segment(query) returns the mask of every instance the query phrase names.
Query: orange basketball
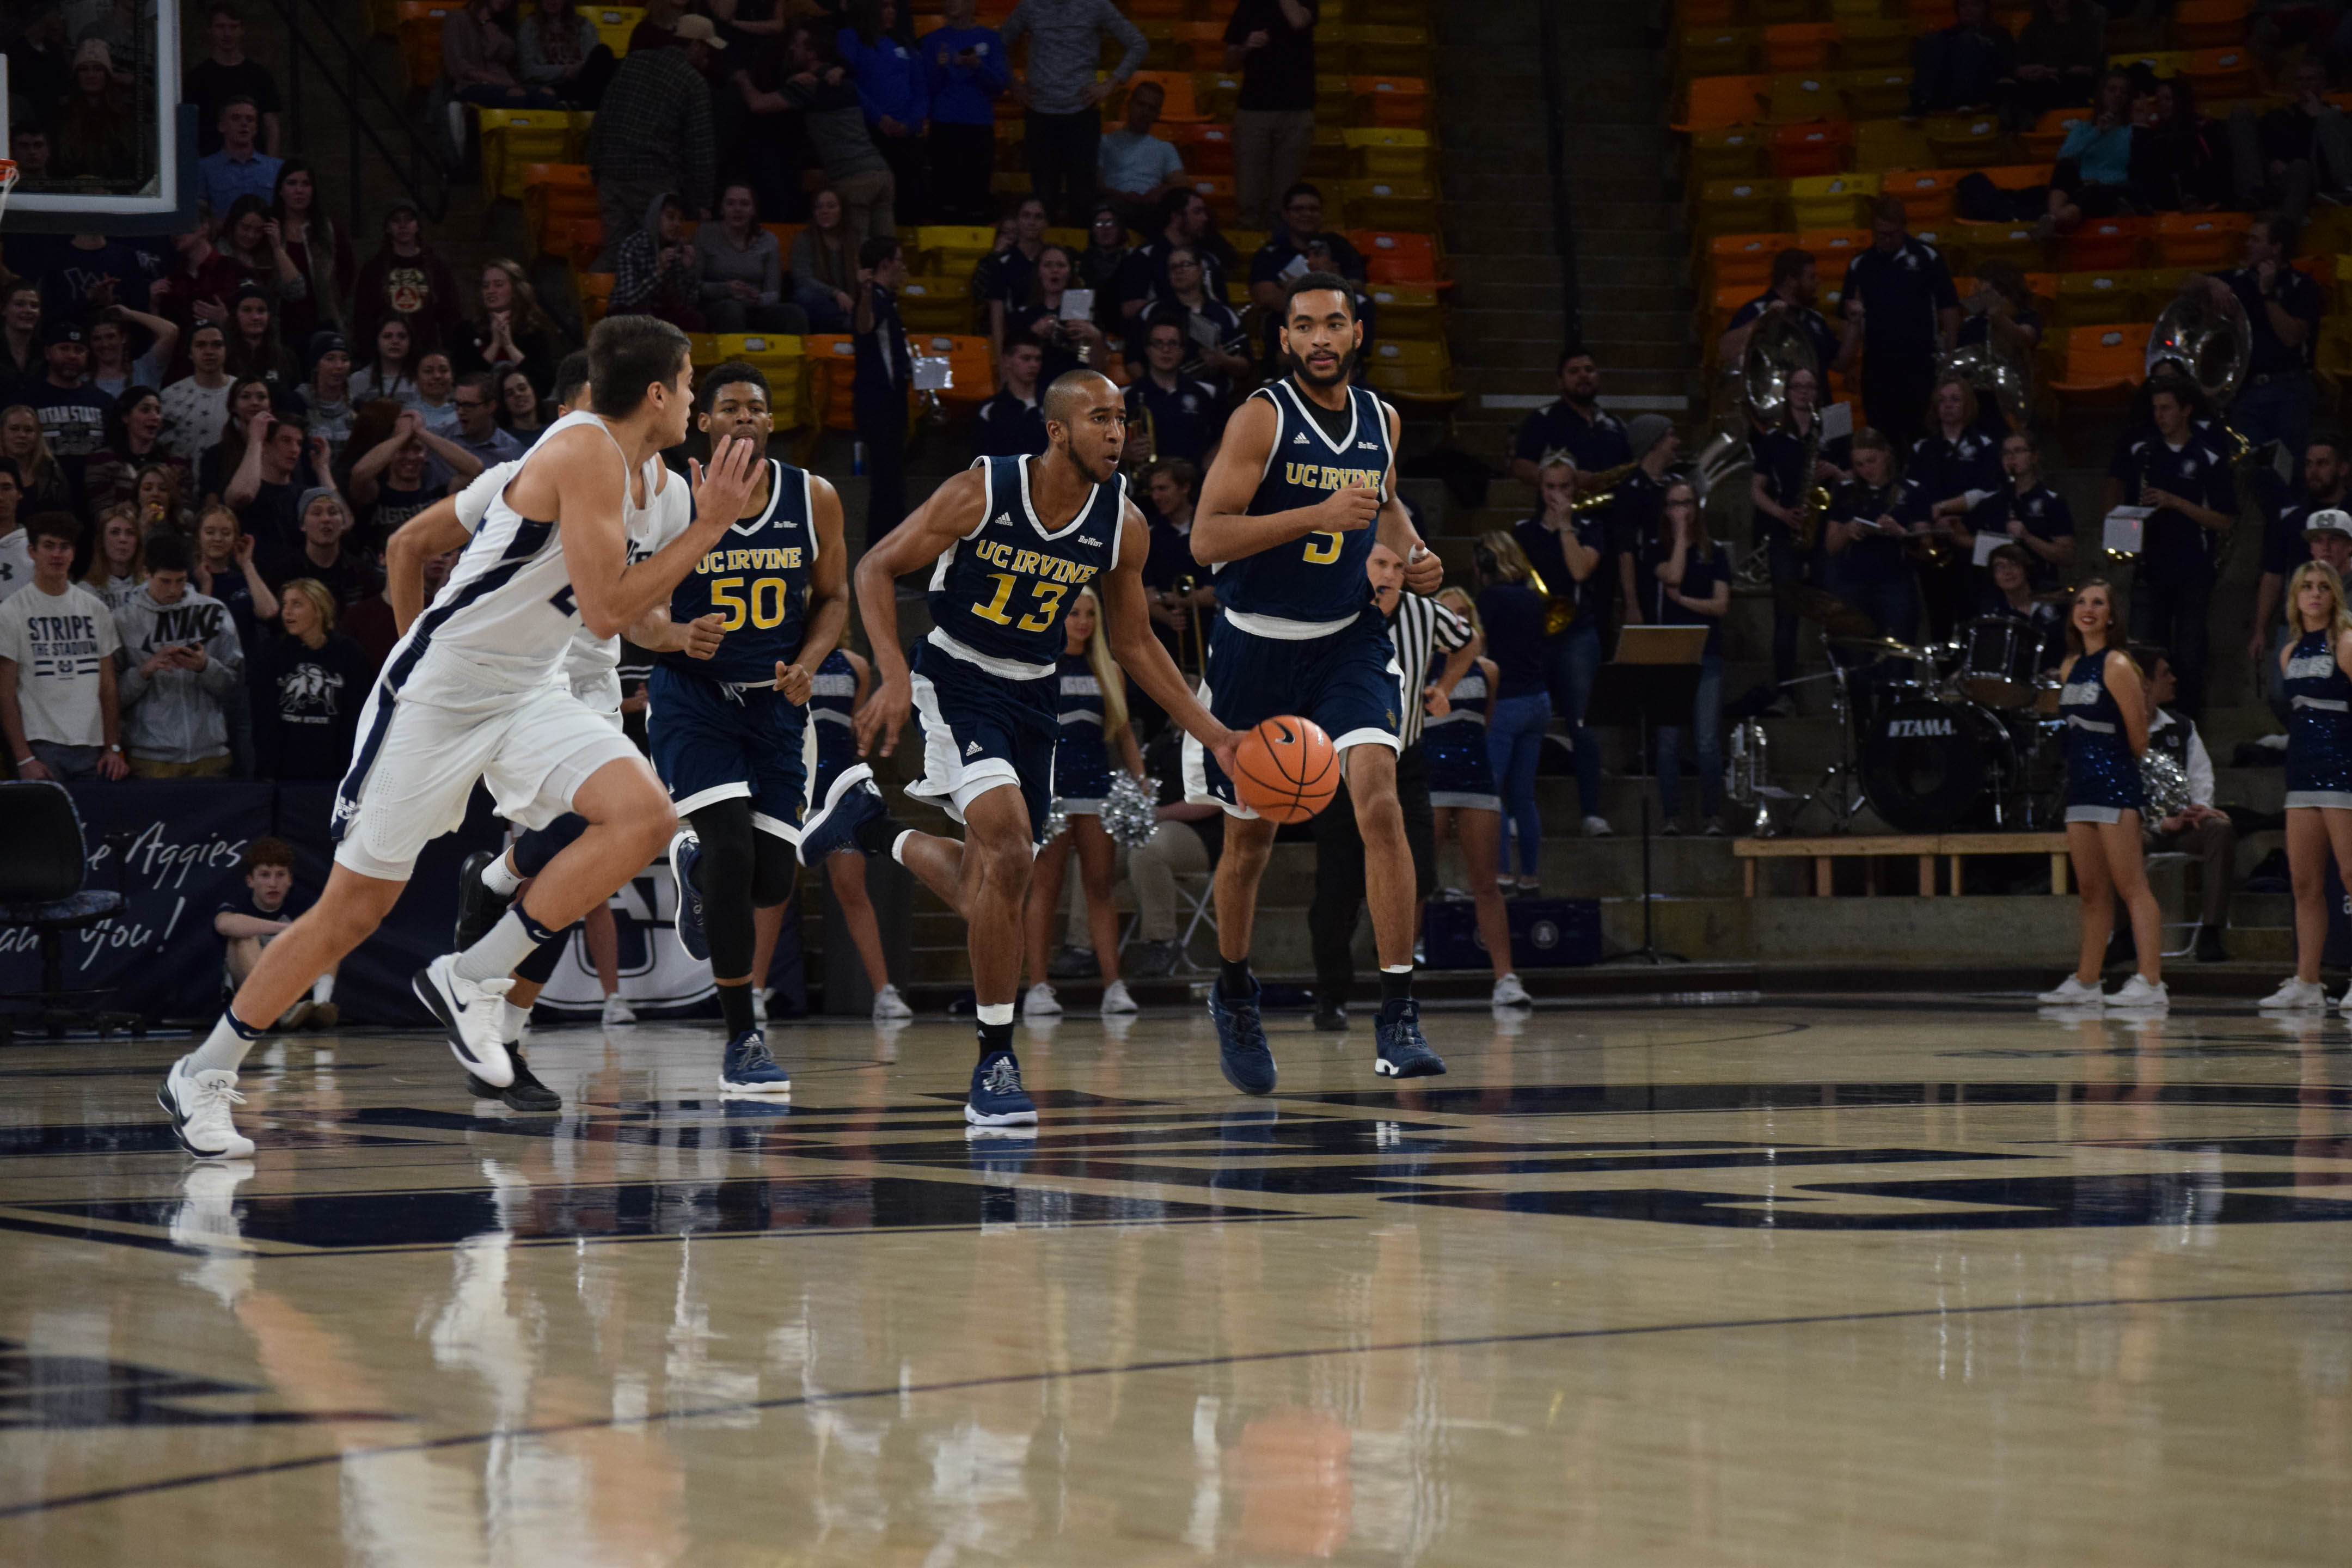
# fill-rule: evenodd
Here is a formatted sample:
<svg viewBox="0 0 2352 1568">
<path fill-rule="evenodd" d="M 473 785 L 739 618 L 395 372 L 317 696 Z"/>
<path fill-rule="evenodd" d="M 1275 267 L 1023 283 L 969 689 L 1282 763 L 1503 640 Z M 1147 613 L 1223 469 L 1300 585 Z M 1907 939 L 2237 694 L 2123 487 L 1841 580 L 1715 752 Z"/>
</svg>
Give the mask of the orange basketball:
<svg viewBox="0 0 2352 1568">
<path fill-rule="evenodd" d="M 1329 736 L 1312 721 L 1294 715 L 1267 719 L 1242 735 L 1237 750 L 1233 776 L 1237 799 L 1261 816 L 1280 823 L 1297 823 L 1314 816 L 1332 801 L 1340 780 L 1337 753 Z"/>
</svg>

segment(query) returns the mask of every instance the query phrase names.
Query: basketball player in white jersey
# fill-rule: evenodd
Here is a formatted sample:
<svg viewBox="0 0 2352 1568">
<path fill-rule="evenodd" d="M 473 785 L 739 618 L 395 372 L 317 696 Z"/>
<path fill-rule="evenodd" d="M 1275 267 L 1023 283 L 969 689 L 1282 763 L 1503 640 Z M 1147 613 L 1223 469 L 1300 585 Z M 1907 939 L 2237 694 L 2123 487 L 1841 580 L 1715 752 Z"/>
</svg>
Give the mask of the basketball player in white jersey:
<svg viewBox="0 0 2352 1568">
<path fill-rule="evenodd" d="M 335 866 L 317 904 L 272 944 L 203 1046 L 173 1064 L 157 1092 L 184 1148 L 199 1158 L 244 1158 L 254 1146 L 233 1127 L 236 1072 L 251 1043 L 322 972 L 371 936 L 402 892 L 423 846 L 458 825 L 476 781 L 488 784 L 504 817 L 534 827 L 574 811 L 589 825 L 480 941 L 426 966 L 414 982 L 467 1070 L 493 1089 L 511 1084 L 515 1064 L 501 1041 L 500 1010 L 515 965 L 656 858 L 676 828 L 667 796 L 633 745 L 557 679 L 568 643 L 582 622 L 599 637 L 614 636 L 641 620 L 722 537 L 746 500 L 751 479 L 750 444 L 734 442 L 694 472 L 695 521 L 647 561 L 626 563 L 629 514 L 656 507 L 669 478 L 651 458 L 683 439 L 693 404 L 692 373 L 685 334 L 652 318 L 626 316 L 604 320 L 590 336 L 592 406 L 551 425 L 498 498 L 432 605 L 396 644 L 361 716 L 360 741 L 334 806 Z"/>
</svg>

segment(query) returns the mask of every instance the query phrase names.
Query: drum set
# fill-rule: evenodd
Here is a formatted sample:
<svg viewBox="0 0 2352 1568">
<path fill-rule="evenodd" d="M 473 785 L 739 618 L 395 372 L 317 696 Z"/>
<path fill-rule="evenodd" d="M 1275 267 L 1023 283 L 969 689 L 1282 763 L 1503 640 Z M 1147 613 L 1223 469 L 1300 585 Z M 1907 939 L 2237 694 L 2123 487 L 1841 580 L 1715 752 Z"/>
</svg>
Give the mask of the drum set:
<svg viewBox="0 0 2352 1568">
<path fill-rule="evenodd" d="M 1896 832 L 1923 834 L 1961 829 L 2042 829 L 2063 819 L 2063 747 L 2057 677 L 2043 670 L 2046 627 L 2021 617 L 1987 616 L 1960 623 L 1948 641 L 1916 647 L 1880 636 L 1850 608 L 1835 601 L 1816 609 L 1830 668 L 1793 684 L 1828 681 L 1839 749 L 1819 781 L 1789 815 L 1791 821 L 1818 803 L 1830 813 L 1832 831 L 1845 831 L 1865 807 Z M 1759 828 L 1769 824 L 1759 803 Z"/>
</svg>

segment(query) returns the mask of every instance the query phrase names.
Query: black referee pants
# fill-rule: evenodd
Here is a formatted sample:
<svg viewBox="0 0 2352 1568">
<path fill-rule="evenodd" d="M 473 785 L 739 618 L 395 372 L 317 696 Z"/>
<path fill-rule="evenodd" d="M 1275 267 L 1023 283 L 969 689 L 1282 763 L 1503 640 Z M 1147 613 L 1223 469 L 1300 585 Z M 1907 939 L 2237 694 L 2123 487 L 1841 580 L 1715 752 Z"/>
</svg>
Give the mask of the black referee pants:
<svg viewBox="0 0 2352 1568">
<path fill-rule="evenodd" d="M 1331 804 L 1311 820 L 1317 852 L 1315 885 L 1308 920 L 1318 1002 L 1329 1004 L 1345 1002 L 1353 981 L 1352 942 L 1366 893 L 1365 852 L 1350 796 L 1343 784 Z M 1397 789 L 1414 872 L 1416 901 L 1426 901 L 1435 882 L 1434 831 L 1424 752 L 1418 742 L 1403 750 L 1397 763 Z"/>
</svg>

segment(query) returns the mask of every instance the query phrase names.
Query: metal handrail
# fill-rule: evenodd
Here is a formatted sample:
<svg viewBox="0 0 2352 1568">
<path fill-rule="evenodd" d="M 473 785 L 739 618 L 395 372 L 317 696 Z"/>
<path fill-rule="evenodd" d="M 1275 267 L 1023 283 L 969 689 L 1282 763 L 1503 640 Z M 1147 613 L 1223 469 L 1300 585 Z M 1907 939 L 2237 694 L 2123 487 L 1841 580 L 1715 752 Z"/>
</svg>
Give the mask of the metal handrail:
<svg viewBox="0 0 2352 1568">
<path fill-rule="evenodd" d="M 272 0 L 286 28 L 289 44 L 289 100 L 294 118 L 290 143 L 301 144 L 301 61 L 306 55 L 344 109 L 348 134 L 346 186 L 350 206 L 350 229 L 354 243 L 364 231 L 362 197 L 363 145 L 373 148 L 425 220 L 438 222 L 447 215 L 452 171 L 406 104 L 386 89 L 367 63 L 364 42 L 349 37 L 339 19 L 319 0 Z M 395 148 L 362 110 L 370 100 L 381 107 L 403 133 L 405 148 Z M 331 43 L 340 58 L 331 58 L 320 47 L 321 38 Z"/>
</svg>

